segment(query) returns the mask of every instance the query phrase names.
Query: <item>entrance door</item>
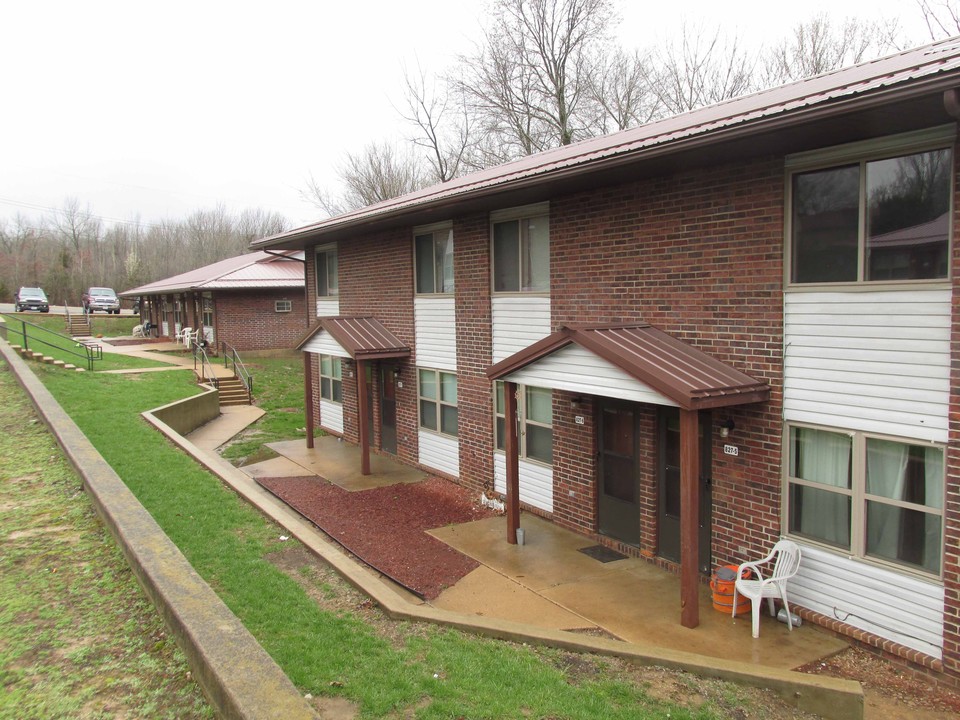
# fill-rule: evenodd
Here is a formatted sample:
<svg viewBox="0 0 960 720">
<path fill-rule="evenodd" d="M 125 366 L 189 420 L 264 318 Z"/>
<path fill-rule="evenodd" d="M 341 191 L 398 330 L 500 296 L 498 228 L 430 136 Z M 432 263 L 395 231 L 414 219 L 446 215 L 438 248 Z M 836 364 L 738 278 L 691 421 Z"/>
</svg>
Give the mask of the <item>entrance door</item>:
<svg viewBox="0 0 960 720">
<path fill-rule="evenodd" d="M 599 485 L 598 516 L 600 533 L 636 546 L 640 545 L 640 477 L 638 460 L 639 420 L 633 406 L 612 404 L 602 404 L 600 412 L 599 447 L 600 451 L 599 464 L 600 481 Z"/>
<path fill-rule="evenodd" d="M 381 450 L 395 455 L 397 451 L 396 416 L 396 378 L 394 374 L 395 369 L 393 365 L 381 363 L 380 368 L 380 398 L 381 420 Z"/>
<path fill-rule="evenodd" d="M 658 530 L 658 553 L 661 557 L 680 563 L 680 522 L 681 502 L 680 479 L 680 422 L 678 409 L 665 407 L 660 409 L 658 420 L 658 485 L 659 489 Z M 699 557 L 700 572 L 706 574 L 711 573 L 711 510 L 712 506 L 711 487 L 711 426 L 709 413 L 700 412 L 700 462 Z"/>
</svg>

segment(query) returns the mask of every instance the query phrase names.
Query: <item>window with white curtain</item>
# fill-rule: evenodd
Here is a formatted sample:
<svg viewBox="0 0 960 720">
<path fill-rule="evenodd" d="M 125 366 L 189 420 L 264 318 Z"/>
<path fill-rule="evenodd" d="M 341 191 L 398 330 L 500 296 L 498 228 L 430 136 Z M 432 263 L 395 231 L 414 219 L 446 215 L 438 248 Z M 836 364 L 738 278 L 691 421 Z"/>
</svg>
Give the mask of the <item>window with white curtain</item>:
<svg viewBox="0 0 960 720">
<path fill-rule="evenodd" d="M 855 556 L 903 565 L 938 576 L 941 571 L 944 493 L 944 449 L 940 446 L 918 444 L 914 441 L 897 440 L 860 433 L 791 425 L 788 429 L 788 461 L 785 497 L 788 531 L 792 534 L 839 548 Z"/>
</svg>

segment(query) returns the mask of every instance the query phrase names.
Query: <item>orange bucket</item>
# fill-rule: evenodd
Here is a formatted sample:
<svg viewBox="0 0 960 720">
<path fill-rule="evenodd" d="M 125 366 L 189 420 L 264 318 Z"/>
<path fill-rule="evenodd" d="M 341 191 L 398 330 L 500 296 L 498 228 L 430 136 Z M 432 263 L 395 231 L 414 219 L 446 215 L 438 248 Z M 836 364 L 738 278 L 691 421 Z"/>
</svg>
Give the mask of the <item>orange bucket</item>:
<svg viewBox="0 0 960 720">
<path fill-rule="evenodd" d="M 710 584 L 712 595 L 713 608 L 730 616 L 733 603 L 734 587 L 738 569 L 738 565 L 726 565 L 718 568 L 713 575 Z M 742 595 L 738 595 L 736 612 L 737 616 L 751 611 L 751 601 Z M 749 569 L 745 569 L 742 576 L 745 580 L 753 574 Z"/>
</svg>

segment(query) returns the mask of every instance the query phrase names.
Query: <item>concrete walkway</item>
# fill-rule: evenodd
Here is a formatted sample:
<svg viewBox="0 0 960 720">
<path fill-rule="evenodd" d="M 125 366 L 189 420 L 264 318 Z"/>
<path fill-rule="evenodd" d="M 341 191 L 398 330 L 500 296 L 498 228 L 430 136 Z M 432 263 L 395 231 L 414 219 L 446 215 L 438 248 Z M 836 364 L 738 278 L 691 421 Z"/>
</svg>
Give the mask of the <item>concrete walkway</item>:
<svg viewBox="0 0 960 720">
<path fill-rule="evenodd" d="M 502 516 L 469 523 L 435 528 L 430 534 L 480 563 L 477 569 L 429 603 L 434 607 L 471 615 L 508 620 L 556 630 L 593 631 L 625 641 L 788 670 L 839 652 L 849 645 L 809 625 L 793 630 L 762 613 L 760 638 L 752 639 L 749 614 L 736 618 L 713 609 L 711 589 L 702 584 L 700 595 L 700 626 L 691 630 L 680 625 L 680 577 L 637 557 L 603 562 L 581 552 L 596 545 L 593 541 L 532 514 L 523 513 L 521 523 L 526 533 L 524 546 L 506 543 L 506 519 Z M 252 477 L 290 477 L 314 474 L 351 491 L 425 479 L 425 474 L 383 455 L 371 455 L 371 475 L 359 474 L 359 448 L 329 436 L 315 439 L 315 449 L 307 449 L 304 439 L 269 444 L 282 458 L 240 468 Z"/>
</svg>

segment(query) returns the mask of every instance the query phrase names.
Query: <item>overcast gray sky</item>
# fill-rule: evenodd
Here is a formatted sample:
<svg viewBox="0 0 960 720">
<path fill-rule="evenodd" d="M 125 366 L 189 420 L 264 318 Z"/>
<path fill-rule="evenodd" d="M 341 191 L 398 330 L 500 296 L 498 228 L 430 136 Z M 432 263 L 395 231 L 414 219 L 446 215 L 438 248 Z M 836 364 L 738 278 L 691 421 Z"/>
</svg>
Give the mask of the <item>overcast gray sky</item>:
<svg viewBox="0 0 960 720">
<path fill-rule="evenodd" d="M 0 61 L 3 101 L 0 116 L 0 222 L 20 212 L 34 218 L 74 197 L 95 214 L 108 219 L 153 221 L 182 218 L 192 211 L 222 203 L 232 212 L 250 207 L 279 212 L 299 226 L 320 217 L 299 195 L 311 173 L 324 185 L 335 186 L 335 167 L 346 151 L 359 151 L 367 142 L 401 136 L 406 131 L 393 107 L 402 101 L 403 67 L 419 64 L 429 73 L 443 70 L 479 36 L 482 0 L 328 1 L 167 0 L 159 4 L 127 0 L 36 0 L 5 2 L 0 13 Z M 752 44 L 783 34 L 821 9 L 833 17 L 897 17 L 916 44 L 928 41 L 914 0 L 811 0 L 801 3 L 742 0 L 679 0 L 673 3 L 622 0 L 619 33 L 624 46 L 647 47 L 669 36 L 685 18 L 719 24 Z"/>
</svg>

